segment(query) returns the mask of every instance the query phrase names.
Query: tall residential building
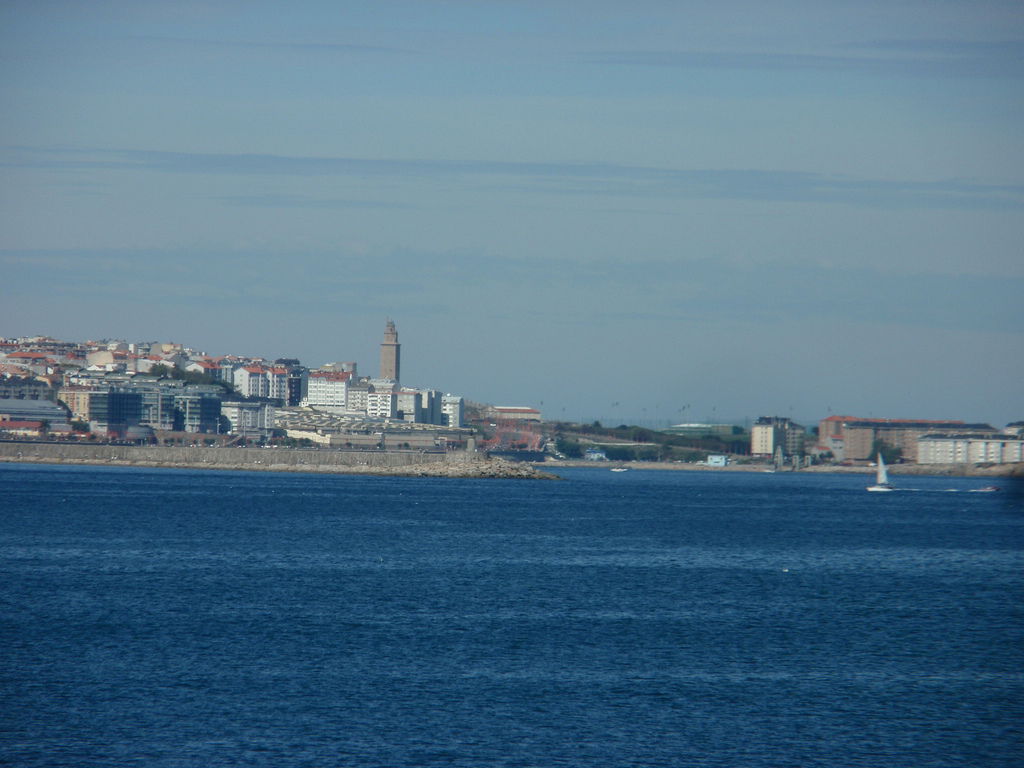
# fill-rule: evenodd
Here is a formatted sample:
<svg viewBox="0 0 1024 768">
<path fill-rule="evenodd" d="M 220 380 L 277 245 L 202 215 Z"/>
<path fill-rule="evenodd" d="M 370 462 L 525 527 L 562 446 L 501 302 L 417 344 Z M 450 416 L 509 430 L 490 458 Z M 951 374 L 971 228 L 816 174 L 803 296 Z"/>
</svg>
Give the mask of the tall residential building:
<svg viewBox="0 0 1024 768">
<path fill-rule="evenodd" d="M 789 456 L 802 453 L 804 448 L 805 428 L 785 417 L 759 417 L 755 422 L 751 430 L 751 454 L 757 456 L 772 456 L 780 447 L 785 456 Z"/>
<path fill-rule="evenodd" d="M 346 372 L 328 371 L 314 371 L 309 374 L 306 386 L 306 394 L 301 403 L 311 407 L 341 410 L 348 408 L 348 393 L 351 374 Z"/>
<path fill-rule="evenodd" d="M 396 412 L 396 417 L 408 422 L 423 423 L 423 394 L 421 391 L 412 389 L 401 389 L 397 391 Z"/>
<path fill-rule="evenodd" d="M 365 412 L 369 417 L 390 419 L 396 417 L 398 406 L 398 387 L 394 381 L 383 379 L 371 379 L 369 383 Z"/>
<path fill-rule="evenodd" d="M 445 394 L 442 399 L 442 404 L 443 424 L 450 427 L 462 427 L 464 423 L 465 400 L 460 396 L 451 394 Z"/>
<path fill-rule="evenodd" d="M 384 339 L 381 345 L 380 370 L 380 378 L 400 381 L 400 345 L 398 341 L 398 336 L 394 322 L 389 319 L 386 324 Z"/>
</svg>

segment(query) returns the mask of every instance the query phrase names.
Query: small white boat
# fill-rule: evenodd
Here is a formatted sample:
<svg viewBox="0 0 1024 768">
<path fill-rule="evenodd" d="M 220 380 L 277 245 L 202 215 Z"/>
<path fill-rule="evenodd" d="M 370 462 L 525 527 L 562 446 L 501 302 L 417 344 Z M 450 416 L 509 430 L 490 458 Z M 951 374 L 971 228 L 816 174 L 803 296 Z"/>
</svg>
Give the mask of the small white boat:
<svg viewBox="0 0 1024 768">
<path fill-rule="evenodd" d="M 614 472 L 624 472 L 628 471 L 628 468 L 624 467 L 614 467 L 609 471 Z"/>
<path fill-rule="evenodd" d="M 875 484 L 867 487 L 867 491 L 880 492 L 886 492 L 895 490 L 889 481 L 886 467 L 881 453 L 877 455 L 876 480 Z"/>
</svg>

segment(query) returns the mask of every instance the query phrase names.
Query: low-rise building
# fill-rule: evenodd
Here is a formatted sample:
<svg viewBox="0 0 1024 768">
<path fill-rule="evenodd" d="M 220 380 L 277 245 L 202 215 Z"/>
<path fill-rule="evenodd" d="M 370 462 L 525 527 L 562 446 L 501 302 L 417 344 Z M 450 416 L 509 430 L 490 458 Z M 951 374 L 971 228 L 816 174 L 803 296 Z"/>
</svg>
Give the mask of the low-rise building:
<svg viewBox="0 0 1024 768">
<path fill-rule="evenodd" d="M 9 420 L 0 415 L 0 434 L 18 437 L 38 437 L 44 435 L 44 421 Z"/>
<path fill-rule="evenodd" d="M 538 422 L 542 421 L 542 415 L 540 411 L 532 407 L 520 406 L 496 406 L 488 411 L 488 415 L 496 420 L 507 421 L 527 421 Z"/>
<path fill-rule="evenodd" d="M 270 436 L 274 428 L 276 408 L 273 404 L 265 402 L 228 401 L 221 403 L 221 415 L 227 420 L 229 433 L 242 436 L 251 439 L 264 439 Z"/>
<path fill-rule="evenodd" d="M 31 376 L 17 375 L 9 373 L 0 373 L 0 398 L 11 398 L 36 400 L 40 399 L 49 400 L 55 399 L 56 390 L 48 381 Z"/>
<path fill-rule="evenodd" d="M 11 352 L 5 356 L 5 362 L 9 364 L 16 365 L 29 372 L 39 375 L 45 375 L 51 373 L 55 370 L 57 363 L 51 356 L 44 352 L 23 351 Z"/>
<path fill-rule="evenodd" d="M 72 430 L 66 413 L 63 407 L 52 401 L 40 399 L 0 398 L 0 418 L 9 422 L 28 421 L 34 421 L 45 422 L 50 432 L 68 433 Z"/>
<path fill-rule="evenodd" d="M 693 439 L 702 439 L 710 437 L 724 439 L 728 439 L 741 430 L 730 424 L 692 423 L 684 423 L 671 426 L 660 431 L 670 434 Z"/>
<path fill-rule="evenodd" d="M 210 360 L 198 360 L 191 362 L 185 366 L 184 370 L 188 372 L 201 374 L 208 377 L 213 380 L 222 380 L 222 370 L 219 364 Z"/>
</svg>

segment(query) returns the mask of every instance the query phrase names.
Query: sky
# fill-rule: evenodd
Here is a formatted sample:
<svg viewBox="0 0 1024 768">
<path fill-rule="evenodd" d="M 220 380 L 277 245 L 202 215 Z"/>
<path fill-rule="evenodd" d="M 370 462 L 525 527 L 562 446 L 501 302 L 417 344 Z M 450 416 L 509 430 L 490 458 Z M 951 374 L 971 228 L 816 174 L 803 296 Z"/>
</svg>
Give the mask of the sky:
<svg viewBox="0 0 1024 768">
<path fill-rule="evenodd" d="M 212 353 L 296 357 L 309 366 L 354 359 L 364 374 L 376 374 L 385 321 L 394 318 L 402 345 L 402 383 L 460 393 L 472 401 L 539 407 L 548 418 L 652 425 L 787 416 L 809 424 L 830 414 L 979 421 L 1000 425 L 1024 418 L 1024 9 L 1018 0 L 799 0 L 715 2 L 474 0 L 347 2 L 5 0 L 0 15 L 0 336 L 176 341 Z"/>
</svg>

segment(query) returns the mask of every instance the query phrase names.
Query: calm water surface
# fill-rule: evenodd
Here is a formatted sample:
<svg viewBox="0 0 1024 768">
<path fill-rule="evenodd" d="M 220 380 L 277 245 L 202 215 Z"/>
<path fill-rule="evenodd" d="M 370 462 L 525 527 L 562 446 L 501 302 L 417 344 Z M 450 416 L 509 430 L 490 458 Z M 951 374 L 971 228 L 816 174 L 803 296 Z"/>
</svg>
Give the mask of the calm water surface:
<svg viewBox="0 0 1024 768">
<path fill-rule="evenodd" d="M 1024 764 L 1024 506 L 1018 489 L 969 494 L 986 482 L 971 479 L 897 478 L 908 491 L 869 495 L 863 476 L 566 470 L 563 482 L 479 481 L 0 465 L 0 765 L 31 766 L 1017 766 Z"/>
</svg>

